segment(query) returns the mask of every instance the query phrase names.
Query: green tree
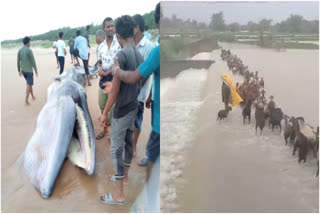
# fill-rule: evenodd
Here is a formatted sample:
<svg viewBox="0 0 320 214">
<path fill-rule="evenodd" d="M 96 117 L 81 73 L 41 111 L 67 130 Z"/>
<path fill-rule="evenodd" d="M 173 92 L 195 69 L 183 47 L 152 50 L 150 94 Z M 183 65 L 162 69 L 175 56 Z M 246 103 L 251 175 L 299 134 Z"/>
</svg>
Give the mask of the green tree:
<svg viewBox="0 0 320 214">
<path fill-rule="evenodd" d="M 258 29 L 260 33 L 264 33 L 265 32 L 270 31 L 271 25 L 272 20 L 270 19 L 263 19 L 259 22 L 258 27 Z"/>
<path fill-rule="evenodd" d="M 235 22 L 230 24 L 229 23 L 228 27 L 231 32 L 239 32 L 241 28 L 240 24 Z"/>
<path fill-rule="evenodd" d="M 279 32 L 284 33 L 288 32 L 288 26 L 286 21 L 283 21 L 279 23 L 274 26 L 276 32 Z"/>
<path fill-rule="evenodd" d="M 207 24 L 203 22 L 200 22 L 198 25 L 200 29 L 207 28 Z"/>
<path fill-rule="evenodd" d="M 31 36 L 27 35 L 30 37 L 31 41 L 40 40 L 46 40 L 53 41 L 56 35 L 57 37 L 60 31 L 64 32 L 64 36 L 65 40 L 69 40 L 70 36 L 75 37 L 76 37 L 76 31 L 77 29 L 81 30 L 82 33 L 84 33 L 86 29 L 86 25 L 78 27 L 75 28 L 65 27 L 53 30 L 50 31 L 39 35 L 33 35 Z M 155 23 L 154 16 L 155 11 L 154 10 L 149 13 L 144 14 L 143 16 L 146 24 L 149 28 L 150 29 L 156 29 L 157 27 Z M 104 20 L 101 20 L 101 24 L 95 25 L 93 23 L 89 24 L 91 27 L 90 35 L 94 35 L 98 29 L 102 29 L 102 21 Z M 20 43 L 22 43 L 22 38 L 18 38 L 20 39 L 12 40 L 6 40 L 1 42 L 1 44 Z"/>
<path fill-rule="evenodd" d="M 195 30 L 196 29 L 198 28 L 198 22 L 196 20 L 192 20 L 192 26 Z"/>
<path fill-rule="evenodd" d="M 251 21 L 249 21 L 247 25 L 247 30 L 252 33 L 256 31 L 257 29 L 257 24 Z"/>
<path fill-rule="evenodd" d="M 304 18 L 302 16 L 298 15 L 293 15 L 291 14 L 289 18 L 286 20 L 288 27 L 288 31 L 291 33 L 302 33 L 304 22 Z"/>
<path fill-rule="evenodd" d="M 264 33 L 269 32 L 271 28 L 271 24 L 272 20 L 270 19 L 263 19 L 258 23 L 257 28 L 259 32 L 259 39 L 258 44 L 263 47 L 268 46 L 272 44 L 272 38 L 270 34 L 265 37 L 264 38 Z"/>
<path fill-rule="evenodd" d="M 218 13 L 214 13 L 211 18 L 210 26 L 212 30 L 216 32 L 219 31 L 225 31 L 226 27 L 223 15 L 223 12 L 222 11 Z"/>
<path fill-rule="evenodd" d="M 143 15 L 145 22 L 145 23 L 148 27 L 150 29 L 156 29 L 157 27 L 155 21 L 154 15 L 155 11 L 151 11 L 150 13 L 147 13 Z"/>
<path fill-rule="evenodd" d="M 315 21 L 311 21 L 311 23 L 310 28 L 312 29 L 310 29 L 311 33 L 319 34 L 319 20 L 313 20 Z"/>
</svg>

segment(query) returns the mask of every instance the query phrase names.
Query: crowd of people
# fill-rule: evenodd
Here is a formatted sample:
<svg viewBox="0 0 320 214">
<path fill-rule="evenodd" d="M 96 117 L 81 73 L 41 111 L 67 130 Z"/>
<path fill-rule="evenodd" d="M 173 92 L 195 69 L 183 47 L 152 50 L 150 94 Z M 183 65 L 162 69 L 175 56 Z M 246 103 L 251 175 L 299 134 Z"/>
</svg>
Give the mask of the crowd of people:
<svg viewBox="0 0 320 214">
<path fill-rule="evenodd" d="M 293 146 L 293 156 L 298 148 L 299 161 L 306 161 L 308 150 L 311 150 L 316 158 L 318 157 L 319 145 L 319 127 L 315 128 L 306 123 L 303 117 L 299 117 L 289 116 L 283 113 L 282 109 L 277 106 L 274 100 L 274 96 L 270 95 L 268 101 L 265 96 L 266 92 L 264 87 L 265 85 L 263 77 L 259 77 L 258 72 L 250 72 L 248 68 L 236 54 L 232 54 L 229 50 L 221 49 L 221 59 L 227 63 L 229 69 L 234 74 L 238 74 L 244 77 L 244 81 L 242 83 L 236 82 L 236 90 L 243 100 L 242 104 L 243 108 L 242 114 L 243 118 L 243 124 L 248 116 L 250 124 L 251 110 L 251 106 L 253 103 L 255 108 L 256 132 L 258 127 L 261 129 L 261 134 L 267 119 L 269 120 L 269 127 L 272 126 L 272 131 L 274 127 L 279 127 L 281 132 L 281 121 L 284 120 L 285 127 L 284 128 L 284 137 L 287 145 L 287 139 L 291 139 L 289 141 Z M 227 102 L 225 106 L 229 106 Z M 319 166 L 319 158 L 318 160 L 318 168 Z M 318 169 L 317 176 L 319 172 L 319 167 Z"/>
<path fill-rule="evenodd" d="M 143 16 L 137 14 L 133 16 L 124 15 L 114 20 L 110 17 L 104 18 L 101 28 L 96 33 L 98 73 L 100 77 L 98 89 L 98 103 L 101 112 L 100 123 L 102 130 L 96 135 L 96 140 L 109 139 L 104 137 L 109 136 L 111 153 L 114 169 L 114 175 L 110 175 L 109 179 L 116 184 L 115 189 L 101 196 L 101 201 L 106 204 L 114 204 L 121 205 L 125 204 L 124 184 L 128 183 L 128 174 L 133 157 L 137 154 L 137 144 L 142 127 L 144 108 L 151 108 L 152 128 L 146 149 L 146 157 L 139 161 L 139 165 L 147 167 L 146 180 L 148 181 L 154 162 L 159 159 L 160 149 L 160 42 L 159 35 L 154 43 L 151 42 L 151 35 L 147 30 Z M 80 66 L 79 57 L 82 61 L 87 78 L 88 86 L 92 86 L 89 74 L 90 44 L 89 40 L 90 26 L 86 26 L 86 31 L 83 36 L 80 30 L 77 30 L 75 40 L 71 37 L 68 43 L 71 62 L 75 66 Z M 29 94 L 35 99 L 32 88 L 33 82 L 33 68 L 38 76 L 34 55 L 30 48 L 30 38 L 26 36 L 23 40 L 24 45 L 18 52 L 18 67 L 19 75 L 24 76 L 27 82 L 26 104 L 29 104 L 28 100 Z M 53 44 L 58 67 L 61 75 L 64 70 L 65 58 L 67 54 L 66 45 L 64 41 L 64 32 L 60 32 Z M 156 5 L 154 17 L 156 24 L 159 28 L 160 16 L 160 2 Z M 111 126 L 111 133 L 108 132 L 108 126 Z"/>
</svg>

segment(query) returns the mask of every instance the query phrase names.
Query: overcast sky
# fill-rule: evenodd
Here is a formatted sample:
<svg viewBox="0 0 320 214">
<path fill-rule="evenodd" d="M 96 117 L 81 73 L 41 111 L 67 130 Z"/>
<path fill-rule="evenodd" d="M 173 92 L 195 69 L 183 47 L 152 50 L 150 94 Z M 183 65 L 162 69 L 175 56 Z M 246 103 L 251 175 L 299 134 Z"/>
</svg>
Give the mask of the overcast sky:
<svg viewBox="0 0 320 214">
<path fill-rule="evenodd" d="M 1 27 L 0 40 L 15 39 L 21 38 L 25 36 L 35 35 L 44 33 L 48 31 L 62 27 L 74 27 L 83 26 L 92 23 L 97 24 L 101 24 L 104 19 L 108 16 L 115 18 L 122 15 L 131 15 L 148 13 L 155 9 L 155 7 L 159 0 L 138 1 L 112 0 L 3 0 L 1 3 Z"/>
<path fill-rule="evenodd" d="M 115 18 L 121 15 L 126 15 L 143 14 L 152 11 L 160 0 L 145 0 L 141 1 L 125 0 L 58 0 L 51 1 L 39 0 L 5 0 L 1 2 L 1 29 L 0 40 L 13 39 L 17 39 L 26 36 L 41 34 L 51 30 L 63 27 L 74 27 L 83 26 L 91 23 L 100 24 L 105 17 L 109 16 Z M 177 1 L 179 2 L 165 1 L 162 4 L 163 15 L 170 17 L 174 14 L 181 18 L 185 19 L 189 18 L 208 23 L 213 13 L 223 11 L 226 23 L 237 22 L 245 24 L 249 21 L 259 21 L 263 18 L 270 18 L 277 22 L 284 20 L 291 14 L 299 14 L 310 20 L 319 19 L 319 2 L 234 2 L 215 2 L 211 1 L 207 2 Z"/>
<path fill-rule="evenodd" d="M 225 20 L 228 25 L 233 22 L 237 22 L 241 24 L 247 24 L 248 21 L 252 21 L 257 22 L 264 18 L 271 19 L 276 22 L 282 21 L 288 18 L 292 14 L 297 14 L 301 15 L 308 20 L 319 20 L 319 2 L 316 1 L 312 2 L 301 1 L 289 2 L 241 2 L 204 2 L 164 2 L 162 5 L 163 15 L 170 18 L 172 14 L 176 14 L 178 18 L 186 19 L 190 18 L 190 20 L 195 19 L 202 22 L 209 23 L 211 14 L 223 11 Z"/>
</svg>

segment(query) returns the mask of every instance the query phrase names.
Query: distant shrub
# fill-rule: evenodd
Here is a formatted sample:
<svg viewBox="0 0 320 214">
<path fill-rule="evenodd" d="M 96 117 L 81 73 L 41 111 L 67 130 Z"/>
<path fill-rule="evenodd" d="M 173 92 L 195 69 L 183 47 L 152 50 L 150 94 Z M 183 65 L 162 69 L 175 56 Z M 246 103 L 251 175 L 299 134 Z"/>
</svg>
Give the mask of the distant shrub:
<svg viewBox="0 0 320 214">
<path fill-rule="evenodd" d="M 161 40 L 161 46 L 160 51 L 161 59 L 180 59 L 185 58 L 186 54 L 186 47 L 184 41 L 181 39 L 168 39 L 166 40 Z"/>
</svg>

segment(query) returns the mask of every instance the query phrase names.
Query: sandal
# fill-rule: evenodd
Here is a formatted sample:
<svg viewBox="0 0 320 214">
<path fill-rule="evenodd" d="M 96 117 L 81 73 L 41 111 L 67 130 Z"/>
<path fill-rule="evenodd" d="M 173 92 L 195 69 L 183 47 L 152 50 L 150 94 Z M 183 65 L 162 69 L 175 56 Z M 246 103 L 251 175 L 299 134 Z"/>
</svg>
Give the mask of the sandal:
<svg viewBox="0 0 320 214">
<path fill-rule="evenodd" d="M 126 202 L 125 201 L 121 202 L 116 202 L 113 198 L 111 192 L 110 192 L 106 194 L 105 195 L 105 199 L 104 201 L 101 195 L 100 199 L 102 202 L 103 203 L 109 205 L 124 205 Z"/>
<path fill-rule="evenodd" d="M 104 132 L 100 132 L 96 137 L 97 140 L 99 140 L 103 138 L 106 134 Z"/>
<path fill-rule="evenodd" d="M 139 167 L 140 166 L 147 166 L 147 162 L 148 162 L 147 158 L 144 158 L 142 159 L 138 162 Z"/>
<path fill-rule="evenodd" d="M 115 183 L 116 182 L 116 178 L 115 175 L 111 175 L 113 176 L 109 176 L 109 180 Z"/>
<path fill-rule="evenodd" d="M 109 180 L 115 183 L 116 183 L 117 179 L 116 181 L 116 176 L 114 175 L 110 176 L 109 175 Z M 124 183 L 124 185 L 125 185 L 129 183 Z"/>
</svg>

